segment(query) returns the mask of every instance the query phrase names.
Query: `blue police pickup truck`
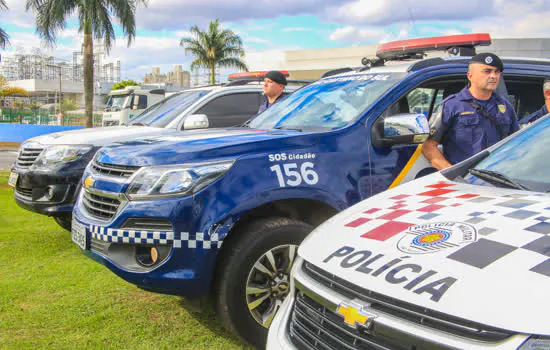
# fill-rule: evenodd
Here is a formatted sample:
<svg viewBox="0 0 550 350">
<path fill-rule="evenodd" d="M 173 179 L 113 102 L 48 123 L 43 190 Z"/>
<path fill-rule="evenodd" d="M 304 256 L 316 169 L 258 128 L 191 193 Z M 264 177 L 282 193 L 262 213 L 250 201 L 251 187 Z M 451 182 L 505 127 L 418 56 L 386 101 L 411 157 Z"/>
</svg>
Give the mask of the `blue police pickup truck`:
<svg viewBox="0 0 550 350">
<path fill-rule="evenodd" d="M 103 264 L 123 279 L 149 291 L 187 296 L 212 296 L 216 311 L 226 327 L 256 346 L 264 346 L 268 328 L 289 291 L 289 273 L 296 257 L 297 246 L 312 229 L 338 212 L 364 199 L 425 173 L 428 165 L 421 155 L 421 144 L 429 134 L 428 120 L 434 108 L 448 95 L 460 91 L 466 84 L 468 57 L 450 57 L 407 61 L 401 64 L 376 65 L 321 79 L 295 92 L 251 121 L 247 127 L 205 130 L 166 134 L 112 144 L 100 149 L 84 173 L 81 192 L 73 213 L 72 238 L 88 256 Z M 543 104 L 541 88 L 544 80 L 550 73 L 550 60 L 504 59 L 506 92 L 520 117 L 536 110 Z"/>
</svg>

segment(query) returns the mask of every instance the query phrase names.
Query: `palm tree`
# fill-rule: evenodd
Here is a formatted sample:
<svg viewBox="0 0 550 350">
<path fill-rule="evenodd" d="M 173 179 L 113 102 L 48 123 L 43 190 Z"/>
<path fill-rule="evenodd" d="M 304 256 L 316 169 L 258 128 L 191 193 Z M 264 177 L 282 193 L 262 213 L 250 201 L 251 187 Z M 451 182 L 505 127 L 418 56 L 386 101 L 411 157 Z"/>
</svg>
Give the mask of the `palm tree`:
<svg viewBox="0 0 550 350">
<path fill-rule="evenodd" d="M 195 25 L 190 28 L 192 38 L 184 38 L 180 39 L 180 46 L 185 47 L 185 54 L 191 53 L 195 58 L 191 64 L 191 69 L 200 68 L 205 68 L 210 69 L 211 84 L 215 84 L 215 73 L 216 67 L 233 67 L 242 70 L 248 71 L 248 67 L 241 59 L 244 55 L 244 50 L 241 38 L 231 30 L 227 29 L 222 29 L 218 19 L 211 21 L 207 31 L 202 31 Z"/>
<path fill-rule="evenodd" d="M 7 33 L 1 28 L 0 29 L 0 48 L 4 49 L 8 44 L 9 46 L 9 37 Z M 0 0 L 0 11 L 7 10 L 8 8 L 6 3 L 5 0 Z"/>
<path fill-rule="evenodd" d="M 112 46 L 112 42 L 116 38 L 111 18 L 116 17 L 122 28 L 123 32 L 128 38 L 128 46 L 130 46 L 136 34 L 135 14 L 137 7 L 142 4 L 147 7 L 148 0 L 104 0 L 100 1 L 80 0 L 26 0 L 26 11 L 33 10 L 36 14 L 36 32 L 49 44 L 55 44 L 57 34 L 66 27 L 66 20 L 76 12 L 79 23 L 79 32 L 84 34 L 83 50 L 85 110 L 86 116 L 86 127 L 91 128 L 93 124 L 92 106 L 93 102 L 93 39 L 103 39 L 107 53 Z"/>
</svg>

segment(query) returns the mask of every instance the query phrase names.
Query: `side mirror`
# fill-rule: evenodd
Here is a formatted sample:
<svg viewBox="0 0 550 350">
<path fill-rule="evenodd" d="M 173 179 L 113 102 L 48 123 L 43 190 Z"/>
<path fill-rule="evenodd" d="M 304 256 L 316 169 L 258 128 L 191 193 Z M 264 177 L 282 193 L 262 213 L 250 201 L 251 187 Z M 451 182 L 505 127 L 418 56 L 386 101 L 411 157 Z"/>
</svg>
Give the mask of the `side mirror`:
<svg viewBox="0 0 550 350">
<path fill-rule="evenodd" d="M 209 126 L 209 122 L 207 116 L 204 114 L 195 114 L 187 117 L 184 122 L 183 129 L 186 130 L 197 129 L 201 129 L 208 128 Z"/>
<path fill-rule="evenodd" d="M 427 118 L 424 114 L 412 114 L 407 113 L 403 114 L 399 114 L 386 117 L 382 117 L 378 118 L 372 130 L 372 136 L 373 144 L 377 147 L 387 147 L 395 145 L 402 145 L 419 144 L 423 143 L 428 139 L 429 133 L 429 124 Z"/>
</svg>

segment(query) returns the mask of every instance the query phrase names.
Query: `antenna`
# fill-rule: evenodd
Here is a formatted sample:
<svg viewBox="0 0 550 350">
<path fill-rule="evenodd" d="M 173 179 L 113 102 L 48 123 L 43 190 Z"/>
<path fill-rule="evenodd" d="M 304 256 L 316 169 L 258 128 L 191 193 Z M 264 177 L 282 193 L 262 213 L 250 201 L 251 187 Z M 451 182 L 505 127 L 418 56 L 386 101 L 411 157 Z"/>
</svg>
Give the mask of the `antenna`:
<svg viewBox="0 0 550 350">
<path fill-rule="evenodd" d="M 409 15 L 410 20 L 412 25 L 412 31 L 414 32 L 414 36 L 417 37 L 418 37 L 418 32 L 416 30 L 415 22 L 412 12 L 407 0 L 407 7 Z"/>
</svg>

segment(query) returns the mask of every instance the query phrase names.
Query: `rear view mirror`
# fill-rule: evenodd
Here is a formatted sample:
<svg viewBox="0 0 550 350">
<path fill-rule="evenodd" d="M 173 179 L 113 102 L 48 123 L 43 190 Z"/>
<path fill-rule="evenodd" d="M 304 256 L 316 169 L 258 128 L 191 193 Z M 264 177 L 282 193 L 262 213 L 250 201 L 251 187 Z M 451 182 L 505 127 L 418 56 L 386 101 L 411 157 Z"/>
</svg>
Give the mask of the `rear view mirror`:
<svg viewBox="0 0 550 350">
<path fill-rule="evenodd" d="M 428 139 L 429 133 L 429 126 L 427 118 L 424 114 L 412 114 L 406 113 L 404 114 L 399 114 L 386 117 L 381 117 L 376 121 L 372 131 L 373 144 L 377 147 L 387 147 L 395 145 L 402 145 L 419 144 L 423 143 Z"/>
<path fill-rule="evenodd" d="M 185 119 L 183 129 L 186 130 L 197 129 L 201 129 L 208 128 L 209 126 L 209 122 L 207 116 L 204 114 L 195 114 L 189 116 Z"/>
</svg>

